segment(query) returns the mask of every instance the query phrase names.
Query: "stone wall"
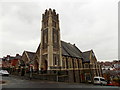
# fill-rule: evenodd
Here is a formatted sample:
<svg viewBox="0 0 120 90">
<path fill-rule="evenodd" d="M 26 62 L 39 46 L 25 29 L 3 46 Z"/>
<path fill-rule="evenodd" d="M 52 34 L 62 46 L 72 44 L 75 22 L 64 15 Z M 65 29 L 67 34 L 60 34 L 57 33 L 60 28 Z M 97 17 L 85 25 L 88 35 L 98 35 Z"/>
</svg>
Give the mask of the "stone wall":
<svg viewBox="0 0 120 90">
<path fill-rule="evenodd" d="M 32 72 L 32 75 L 30 72 L 26 73 L 23 75 L 22 74 L 22 72 L 19 72 L 19 73 L 16 71 L 12 72 L 13 75 L 21 76 L 23 77 L 35 79 L 44 80 L 53 81 L 62 82 L 77 83 L 88 83 L 88 81 L 89 81 L 93 82 L 94 72 L 93 70 L 88 69 L 84 70 L 86 69 L 82 70 L 76 70 L 72 69 L 70 70 L 56 71 L 50 71 L 42 73 L 36 73 Z"/>
</svg>

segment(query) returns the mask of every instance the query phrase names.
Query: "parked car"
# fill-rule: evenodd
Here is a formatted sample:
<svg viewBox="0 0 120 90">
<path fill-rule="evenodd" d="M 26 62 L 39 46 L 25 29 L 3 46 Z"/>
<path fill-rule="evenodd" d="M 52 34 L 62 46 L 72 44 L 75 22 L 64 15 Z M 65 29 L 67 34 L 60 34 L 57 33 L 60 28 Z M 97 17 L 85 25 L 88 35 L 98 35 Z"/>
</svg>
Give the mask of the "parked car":
<svg viewBox="0 0 120 90">
<path fill-rule="evenodd" d="M 113 82 L 110 82 L 106 85 L 110 86 L 114 86 Z"/>
<path fill-rule="evenodd" d="M 0 70 L 0 75 L 5 76 L 9 76 L 9 74 L 7 70 Z"/>
<path fill-rule="evenodd" d="M 111 81 L 106 85 L 111 86 L 120 86 L 120 84 L 119 83 L 114 81 Z"/>
<path fill-rule="evenodd" d="M 98 77 L 94 77 L 94 84 L 97 85 L 107 85 L 107 80 L 106 82 L 105 78 L 97 76 Z"/>
</svg>

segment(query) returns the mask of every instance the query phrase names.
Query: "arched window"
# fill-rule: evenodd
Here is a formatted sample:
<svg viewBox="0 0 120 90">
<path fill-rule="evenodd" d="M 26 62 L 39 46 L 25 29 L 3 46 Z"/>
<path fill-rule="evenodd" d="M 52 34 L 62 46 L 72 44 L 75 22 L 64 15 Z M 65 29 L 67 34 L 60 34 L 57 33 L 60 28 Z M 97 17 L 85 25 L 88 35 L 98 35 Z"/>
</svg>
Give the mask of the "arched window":
<svg viewBox="0 0 120 90">
<path fill-rule="evenodd" d="M 57 36 L 58 35 L 54 34 L 54 41 L 56 44 L 57 40 Z"/>
<path fill-rule="evenodd" d="M 68 70 L 68 58 L 66 58 L 66 67 Z"/>
<path fill-rule="evenodd" d="M 65 68 L 65 60 L 63 58 L 62 61 L 63 68 Z"/>
<path fill-rule="evenodd" d="M 71 60 L 69 61 L 70 65 L 69 63 L 70 66 L 68 67 L 72 68 L 72 61 Z"/>
<path fill-rule="evenodd" d="M 46 35 L 44 35 L 44 41 L 46 44 Z"/>
<path fill-rule="evenodd" d="M 55 65 L 57 65 L 57 60 L 56 55 L 54 61 L 55 59 Z"/>
<path fill-rule="evenodd" d="M 56 22 L 54 20 L 52 23 L 53 28 L 54 27 L 56 27 Z"/>
</svg>

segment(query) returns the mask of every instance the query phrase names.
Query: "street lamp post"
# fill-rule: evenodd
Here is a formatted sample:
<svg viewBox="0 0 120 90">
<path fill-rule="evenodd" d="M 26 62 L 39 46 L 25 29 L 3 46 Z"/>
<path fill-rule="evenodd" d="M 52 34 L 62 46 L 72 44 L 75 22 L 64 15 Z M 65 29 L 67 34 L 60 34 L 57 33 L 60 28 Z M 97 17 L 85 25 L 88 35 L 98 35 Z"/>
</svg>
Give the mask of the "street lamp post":
<svg viewBox="0 0 120 90">
<path fill-rule="evenodd" d="M 58 81 L 58 70 L 57 72 L 57 83 Z"/>
<path fill-rule="evenodd" d="M 60 71 L 59 70 L 55 70 L 57 71 L 57 82 L 59 82 L 59 75 Z M 61 71 L 61 67 L 59 67 L 60 69 Z"/>
<path fill-rule="evenodd" d="M 30 81 L 32 78 L 32 65 L 30 63 Z"/>
</svg>

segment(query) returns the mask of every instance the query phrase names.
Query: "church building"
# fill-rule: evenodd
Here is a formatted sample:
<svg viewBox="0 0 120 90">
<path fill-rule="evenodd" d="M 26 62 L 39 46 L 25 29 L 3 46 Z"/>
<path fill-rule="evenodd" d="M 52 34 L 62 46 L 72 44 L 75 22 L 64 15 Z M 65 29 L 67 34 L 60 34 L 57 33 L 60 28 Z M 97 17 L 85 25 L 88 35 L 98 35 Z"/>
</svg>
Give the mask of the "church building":
<svg viewBox="0 0 120 90">
<path fill-rule="evenodd" d="M 91 50 L 83 52 L 74 44 L 68 43 L 62 40 L 61 41 L 60 35 L 59 18 L 59 14 L 57 14 L 55 10 L 49 9 L 50 10 L 46 10 L 44 14 L 42 14 L 42 20 L 41 37 L 41 41 L 36 51 L 36 52 L 24 52 L 22 56 L 24 57 L 22 59 L 27 65 L 28 61 L 33 63 L 33 71 L 38 71 L 40 75 L 41 74 L 52 74 L 67 75 L 68 77 L 68 81 L 71 82 L 86 82 L 90 80 L 92 81 L 94 76 L 102 76 L 101 66 L 97 64 L 97 59 L 93 50 Z M 31 59 L 26 59 L 30 57 Z M 30 55 L 31 55 L 33 56 L 31 57 Z M 31 54 L 29 53 L 33 53 Z"/>
</svg>

